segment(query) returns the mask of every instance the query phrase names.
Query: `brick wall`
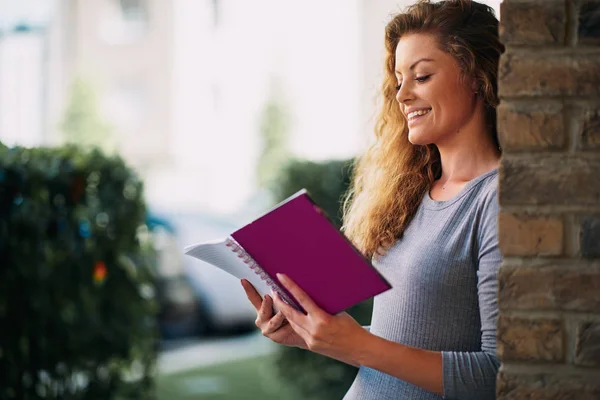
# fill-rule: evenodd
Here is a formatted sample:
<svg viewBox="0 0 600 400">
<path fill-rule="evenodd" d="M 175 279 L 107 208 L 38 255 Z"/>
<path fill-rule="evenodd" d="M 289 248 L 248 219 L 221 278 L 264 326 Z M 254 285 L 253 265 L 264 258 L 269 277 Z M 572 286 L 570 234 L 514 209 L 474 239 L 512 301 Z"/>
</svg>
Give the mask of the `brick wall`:
<svg viewBox="0 0 600 400">
<path fill-rule="evenodd" d="M 498 378 L 497 399 L 600 399 L 600 0 L 504 0 L 501 6 L 501 38 L 507 49 L 501 60 L 499 79 L 500 106 L 498 112 L 498 129 L 504 153 L 500 171 L 500 245 L 504 258 L 499 274 L 498 352 L 502 365 Z"/>
</svg>

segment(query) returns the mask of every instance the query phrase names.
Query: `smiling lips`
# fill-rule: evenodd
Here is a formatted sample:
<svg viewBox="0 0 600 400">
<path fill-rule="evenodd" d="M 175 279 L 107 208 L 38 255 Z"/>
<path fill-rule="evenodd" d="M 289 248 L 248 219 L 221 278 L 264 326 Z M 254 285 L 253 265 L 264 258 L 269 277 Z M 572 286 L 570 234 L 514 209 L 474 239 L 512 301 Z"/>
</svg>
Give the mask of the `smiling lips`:
<svg viewBox="0 0 600 400">
<path fill-rule="evenodd" d="M 407 118 L 409 122 L 421 116 L 425 115 L 431 111 L 431 109 L 423 109 L 414 111 L 408 113 Z"/>
</svg>

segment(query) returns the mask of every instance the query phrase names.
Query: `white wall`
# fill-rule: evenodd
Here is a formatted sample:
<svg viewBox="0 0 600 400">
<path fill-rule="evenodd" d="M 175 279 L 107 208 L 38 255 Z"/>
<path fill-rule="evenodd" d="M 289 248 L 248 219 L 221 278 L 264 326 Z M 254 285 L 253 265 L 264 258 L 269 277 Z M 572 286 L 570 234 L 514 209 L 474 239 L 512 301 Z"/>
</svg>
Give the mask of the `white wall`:
<svg viewBox="0 0 600 400">
<path fill-rule="evenodd" d="M 44 115 L 44 60 L 45 40 L 43 32 L 31 32 L 27 33 L 13 33 L 0 37 L 0 141 L 7 145 L 37 146 L 44 143 L 43 121 Z"/>
<path fill-rule="evenodd" d="M 48 129 L 53 130 L 62 113 L 68 83 L 76 68 L 83 65 L 97 66 L 104 78 L 117 79 L 123 69 L 132 72 L 146 70 L 153 75 L 150 102 L 159 108 L 147 118 L 147 129 L 127 139 L 128 154 L 136 157 L 136 146 L 162 149 L 162 153 L 172 155 L 169 162 L 152 159 L 153 169 L 146 183 L 147 196 L 151 202 L 165 207 L 229 213 L 246 206 L 255 190 L 255 163 L 259 148 L 259 129 L 262 113 L 275 80 L 290 119 L 292 151 L 301 157 L 317 160 L 350 157 L 359 152 L 371 136 L 376 100 L 382 74 L 384 27 L 390 16 L 410 2 L 393 0 L 218 0 L 220 21 L 215 25 L 213 19 L 213 0 L 172 0 L 172 11 L 158 11 L 156 35 L 137 48 L 120 47 L 112 50 L 99 45 L 93 10 L 98 8 L 98 2 L 86 12 L 76 0 L 62 0 L 52 28 L 50 63 Z M 33 16 L 42 0 L 28 0 L 16 8 L 14 0 L 0 0 L 0 11 L 10 10 L 13 19 L 25 10 Z M 32 72 L 28 84 L 39 86 L 40 75 Z M 161 0 L 150 0 L 157 10 L 166 10 Z M 0 93 L 9 102 L 15 98 L 6 96 L 7 82 Z M 487 1 L 497 8 L 501 0 Z M 136 116 L 122 115 L 126 121 Z"/>
<path fill-rule="evenodd" d="M 45 143 L 47 139 L 44 121 L 45 115 L 45 87 L 46 83 L 45 66 L 45 32 L 40 30 L 18 33 L 12 31 L 17 24 L 24 24 L 39 29 L 47 24 L 55 0 L 0 0 L 0 30 L 3 31 L 0 37 L 0 140 L 9 145 L 33 146 Z"/>
<path fill-rule="evenodd" d="M 360 103 L 359 29 L 358 0 L 312 0 L 300 2 L 289 0 L 221 0 L 219 24 L 212 25 L 212 1 L 176 0 L 175 19 L 174 103 L 175 115 L 173 152 L 178 155 L 179 173 L 175 180 L 180 185 L 189 182 L 195 194 L 174 200 L 180 207 L 191 208 L 203 203 L 208 209 L 218 212 L 229 212 L 245 206 L 255 191 L 255 164 L 259 149 L 259 129 L 263 110 L 275 82 L 290 118 L 291 150 L 301 157 L 316 159 L 349 157 L 358 150 Z"/>
<path fill-rule="evenodd" d="M 55 0 L 0 0 L 0 29 L 6 29 L 11 27 L 18 23 L 26 23 L 38 26 L 44 26 L 48 21 L 51 11 L 54 6 Z"/>
</svg>

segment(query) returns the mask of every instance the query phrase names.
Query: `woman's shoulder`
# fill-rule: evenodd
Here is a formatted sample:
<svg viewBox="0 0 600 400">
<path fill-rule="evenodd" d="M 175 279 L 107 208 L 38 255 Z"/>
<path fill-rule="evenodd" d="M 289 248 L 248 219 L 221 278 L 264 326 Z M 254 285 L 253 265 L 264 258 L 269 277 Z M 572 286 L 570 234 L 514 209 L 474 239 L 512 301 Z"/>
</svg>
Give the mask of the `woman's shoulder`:
<svg viewBox="0 0 600 400">
<path fill-rule="evenodd" d="M 498 190 L 498 169 L 495 169 L 488 172 L 479 178 L 477 180 L 477 184 L 473 187 L 472 196 L 478 200 L 483 203 L 487 203 L 495 201 L 497 202 Z"/>
<path fill-rule="evenodd" d="M 490 175 L 484 178 L 481 183 L 481 193 L 486 199 L 490 200 L 497 199 L 498 191 L 499 176 L 498 169 L 494 169 L 496 170 L 491 171 Z"/>
<path fill-rule="evenodd" d="M 490 172 L 483 178 L 472 189 L 469 196 L 470 209 L 472 209 L 477 219 L 487 219 L 486 215 L 496 214 L 499 212 L 498 183 L 498 171 L 496 170 Z"/>
<path fill-rule="evenodd" d="M 488 225 L 496 225 L 499 211 L 498 180 L 498 173 L 497 172 L 491 175 L 481 182 L 481 184 L 477 194 L 476 207 L 476 218 L 479 222 L 479 225 L 487 226 Z"/>
<path fill-rule="evenodd" d="M 468 191 L 468 195 L 465 199 L 471 206 L 475 206 L 477 208 L 485 208 L 498 203 L 498 170 L 494 169 L 473 180 Z"/>
</svg>

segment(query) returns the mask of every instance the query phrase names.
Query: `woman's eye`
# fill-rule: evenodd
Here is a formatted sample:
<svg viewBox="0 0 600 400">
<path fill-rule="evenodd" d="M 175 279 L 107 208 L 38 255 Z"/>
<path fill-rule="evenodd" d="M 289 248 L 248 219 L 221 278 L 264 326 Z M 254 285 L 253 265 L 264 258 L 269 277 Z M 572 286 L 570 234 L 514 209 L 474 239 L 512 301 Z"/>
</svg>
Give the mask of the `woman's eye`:
<svg viewBox="0 0 600 400">
<path fill-rule="evenodd" d="M 415 80 L 416 81 L 420 83 L 424 83 L 425 82 L 433 75 L 431 74 L 429 75 L 428 75 L 420 77 L 416 77 Z M 402 85 L 402 83 L 400 83 L 395 87 L 396 91 L 399 91 L 401 89 Z"/>
</svg>

